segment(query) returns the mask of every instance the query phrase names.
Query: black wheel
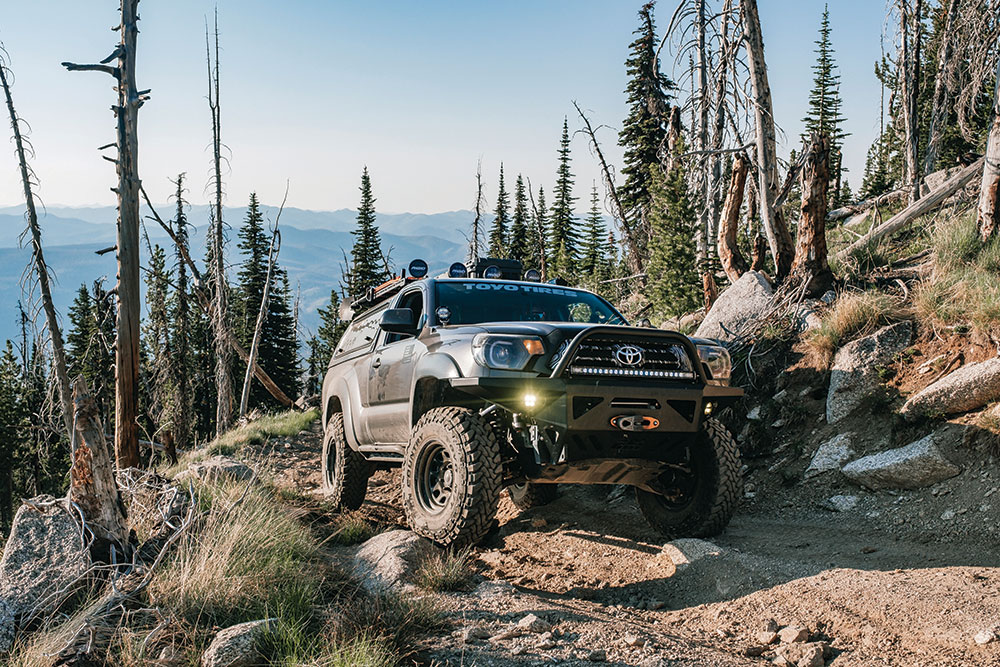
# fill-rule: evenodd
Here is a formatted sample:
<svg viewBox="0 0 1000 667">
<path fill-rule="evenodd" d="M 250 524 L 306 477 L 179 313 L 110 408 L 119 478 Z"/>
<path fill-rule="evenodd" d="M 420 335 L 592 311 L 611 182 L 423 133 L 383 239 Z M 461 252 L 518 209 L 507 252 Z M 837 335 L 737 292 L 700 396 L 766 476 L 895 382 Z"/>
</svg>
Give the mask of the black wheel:
<svg viewBox="0 0 1000 667">
<path fill-rule="evenodd" d="M 674 466 L 664 473 L 658 481 L 662 494 L 635 488 L 638 506 L 646 520 L 656 529 L 671 538 L 688 537 L 707 537 L 721 532 L 729 522 L 737 507 L 743 491 L 740 454 L 736 442 L 728 431 L 716 419 L 707 419 L 696 442 L 691 448 L 688 461 Z"/>
<path fill-rule="evenodd" d="M 558 492 L 558 484 L 537 484 L 529 482 L 524 482 L 520 484 L 512 484 L 507 487 L 508 495 L 515 506 L 522 510 L 526 510 L 551 503 L 556 499 Z"/>
<path fill-rule="evenodd" d="M 323 490 L 336 509 L 358 509 L 363 503 L 366 495 L 368 480 L 372 472 L 371 466 L 361 454 L 351 449 L 347 443 L 344 428 L 343 413 L 335 413 L 328 422 L 323 442 L 322 463 Z"/>
<path fill-rule="evenodd" d="M 445 546 L 474 544 L 486 536 L 496 515 L 501 487 L 502 470 L 499 444 L 490 423 L 473 410 L 456 407 L 443 407 L 431 410 L 420 419 L 413 431 L 402 465 L 402 500 L 408 523 L 414 532 Z"/>
</svg>

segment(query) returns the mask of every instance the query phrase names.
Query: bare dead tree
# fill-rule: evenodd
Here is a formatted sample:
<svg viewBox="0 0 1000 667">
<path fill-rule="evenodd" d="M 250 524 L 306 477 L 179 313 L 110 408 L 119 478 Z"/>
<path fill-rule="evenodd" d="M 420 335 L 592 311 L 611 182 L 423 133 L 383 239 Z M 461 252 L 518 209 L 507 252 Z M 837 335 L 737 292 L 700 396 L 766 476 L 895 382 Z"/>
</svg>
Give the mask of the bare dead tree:
<svg viewBox="0 0 1000 667">
<path fill-rule="evenodd" d="M 474 266 L 480 256 L 482 241 L 482 215 L 484 203 L 483 189 L 481 169 L 481 158 L 477 164 L 476 178 L 477 192 L 474 209 L 475 213 L 469 243 L 469 265 Z"/>
<path fill-rule="evenodd" d="M 239 411 L 239 418 L 243 419 L 246 415 L 253 367 L 257 359 L 257 353 L 261 334 L 267 313 L 274 266 L 280 249 L 281 239 L 279 228 L 280 216 L 287 199 L 288 188 L 286 184 L 286 191 L 273 226 L 268 259 L 268 264 L 263 292 L 249 352 L 248 361 L 242 389 Z"/>
<path fill-rule="evenodd" d="M 829 267 L 825 228 L 828 204 L 830 139 L 827 135 L 814 132 L 810 139 L 810 146 L 802 172 L 802 202 L 795 257 L 792 266 L 792 273 L 796 278 L 808 281 L 805 293 L 820 294 L 828 290 L 834 277 Z"/>
<path fill-rule="evenodd" d="M 981 239 L 985 241 L 994 236 L 1000 228 L 1000 56 L 997 56 L 996 79 L 993 99 L 992 120 L 987 142 L 983 173 L 977 210 L 977 225 Z"/>
<path fill-rule="evenodd" d="M 139 265 L 139 191 L 141 184 L 138 171 L 138 138 L 137 125 L 139 109 L 148 98 L 149 90 L 137 90 L 135 73 L 138 12 L 138 0 L 121 0 L 119 29 L 121 40 L 112 53 L 99 64 L 80 65 L 68 62 L 61 63 L 70 71 L 100 71 L 110 75 L 117 81 L 118 103 L 113 109 L 117 122 L 117 159 L 105 158 L 115 163 L 118 175 L 117 197 L 119 214 L 117 236 L 118 280 L 116 289 L 118 300 L 116 325 L 115 450 L 119 469 L 139 466 L 138 422 L 140 288 Z M 117 66 L 108 65 L 116 59 Z"/>
<path fill-rule="evenodd" d="M 212 240 L 210 272 L 212 276 L 212 311 L 211 318 L 216 359 L 215 375 L 217 396 L 216 427 L 217 434 L 221 434 L 229 427 L 232 417 L 232 379 L 229 372 L 231 359 L 228 340 L 232 335 L 229 329 L 228 298 L 228 284 L 226 276 L 224 253 L 225 236 L 224 231 L 223 202 L 221 123 L 218 11 L 216 7 L 214 18 L 214 59 L 206 23 L 206 57 L 208 72 L 208 101 L 212 122 L 213 178 L 214 194 L 210 233 Z"/>
<path fill-rule="evenodd" d="M 643 255 L 639 241 L 638 234 L 649 234 L 648 230 L 641 229 L 637 231 L 635 224 L 631 224 L 627 218 L 616 188 L 612 172 L 603 154 L 596 136 L 596 131 L 577 103 L 572 102 L 584 124 L 584 131 L 589 137 L 592 150 L 597 157 L 600 164 L 607 197 L 612 203 L 611 211 L 616 222 L 621 230 L 628 249 L 627 257 L 628 267 L 631 273 L 640 273 L 644 272 L 643 263 Z"/>
<path fill-rule="evenodd" d="M 899 64 L 897 70 L 902 97 L 903 119 L 903 136 L 905 149 L 906 181 L 909 187 L 909 200 L 911 204 L 920 198 L 920 186 L 921 174 L 919 164 L 918 103 L 920 81 L 921 37 L 922 32 L 921 23 L 922 0 L 902 0 L 896 0 L 900 23 Z"/>
<path fill-rule="evenodd" d="M 45 261 L 33 189 L 36 182 L 28 162 L 25 147 L 26 141 L 21 132 L 21 121 L 17 114 L 12 100 L 11 87 L 12 73 L 7 63 L 6 52 L 0 45 L 0 82 L 3 88 L 11 124 L 25 200 L 28 229 L 31 237 L 32 260 L 53 353 L 53 361 L 59 398 L 62 410 L 67 436 L 72 439 L 72 399 L 63 340 L 51 294 L 49 269 Z M 26 361 L 28 352 L 26 340 L 22 350 L 22 359 Z"/>
<path fill-rule="evenodd" d="M 740 212 L 744 196 L 748 169 L 748 161 L 743 154 L 738 153 L 733 164 L 731 182 L 723 208 L 719 226 L 717 246 L 720 260 L 724 271 L 731 282 L 735 282 L 749 269 L 748 265 L 739 248 L 737 241 L 737 235 Z"/>
<path fill-rule="evenodd" d="M 951 78 L 950 74 L 956 65 L 954 56 L 955 32 L 962 0 L 946 0 L 946 7 L 941 39 L 937 52 L 937 69 L 928 128 L 928 139 L 923 168 L 924 174 L 933 172 L 940 153 L 940 147 L 948 106 L 952 91 L 949 84 Z"/>
<path fill-rule="evenodd" d="M 776 277 L 780 282 L 788 275 L 793 257 L 792 238 L 778 208 L 774 205 L 778 195 L 776 143 L 772 103 L 759 16 L 756 0 L 742 0 L 740 4 L 754 104 L 758 183 L 763 226 L 776 267 Z"/>
</svg>

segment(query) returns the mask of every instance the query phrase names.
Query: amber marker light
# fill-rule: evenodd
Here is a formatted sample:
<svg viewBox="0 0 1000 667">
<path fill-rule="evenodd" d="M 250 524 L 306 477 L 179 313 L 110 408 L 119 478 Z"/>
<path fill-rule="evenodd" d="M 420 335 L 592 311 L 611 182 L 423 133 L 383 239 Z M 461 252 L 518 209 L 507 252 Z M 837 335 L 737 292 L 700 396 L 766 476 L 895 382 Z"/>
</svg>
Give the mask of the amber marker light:
<svg viewBox="0 0 1000 667">
<path fill-rule="evenodd" d="M 523 339 L 523 344 L 527 352 L 531 355 L 539 355 L 543 354 L 544 350 L 542 342 L 537 339 L 529 339 Z"/>
</svg>

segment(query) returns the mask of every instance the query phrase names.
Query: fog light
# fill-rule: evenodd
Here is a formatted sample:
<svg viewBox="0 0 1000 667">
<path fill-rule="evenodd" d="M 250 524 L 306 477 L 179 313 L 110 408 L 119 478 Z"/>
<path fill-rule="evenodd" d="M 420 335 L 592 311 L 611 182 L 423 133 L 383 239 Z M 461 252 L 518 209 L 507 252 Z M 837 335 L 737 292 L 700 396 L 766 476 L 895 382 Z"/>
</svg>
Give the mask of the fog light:
<svg viewBox="0 0 1000 667">
<path fill-rule="evenodd" d="M 523 400 L 525 407 L 530 408 L 535 408 L 537 401 L 537 395 L 530 393 L 524 395 Z"/>
<path fill-rule="evenodd" d="M 705 405 L 704 410 L 704 414 L 705 416 L 709 416 L 712 414 L 713 410 L 713 404 L 710 402 L 706 402 Z"/>
</svg>

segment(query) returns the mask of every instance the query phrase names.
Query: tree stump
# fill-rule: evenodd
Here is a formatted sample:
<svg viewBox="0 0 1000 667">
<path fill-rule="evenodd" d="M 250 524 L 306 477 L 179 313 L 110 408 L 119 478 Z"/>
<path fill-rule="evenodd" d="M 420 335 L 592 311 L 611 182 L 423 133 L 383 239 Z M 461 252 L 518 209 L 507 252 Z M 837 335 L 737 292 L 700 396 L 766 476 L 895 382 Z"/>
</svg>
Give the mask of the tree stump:
<svg viewBox="0 0 1000 667">
<path fill-rule="evenodd" d="M 811 149 L 802 171 L 802 199 L 801 212 L 795 256 L 792 265 L 792 274 L 800 279 L 809 279 L 809 285 L 805 290 L 810 294 L 824 293 L 832 284 L 833 276 L 827 261 L 827 247 L 825 229 L 828 201 L 830 140 L 828 136 L 822 133 L 813 133 L 811 139 Z"/>
</svg>

